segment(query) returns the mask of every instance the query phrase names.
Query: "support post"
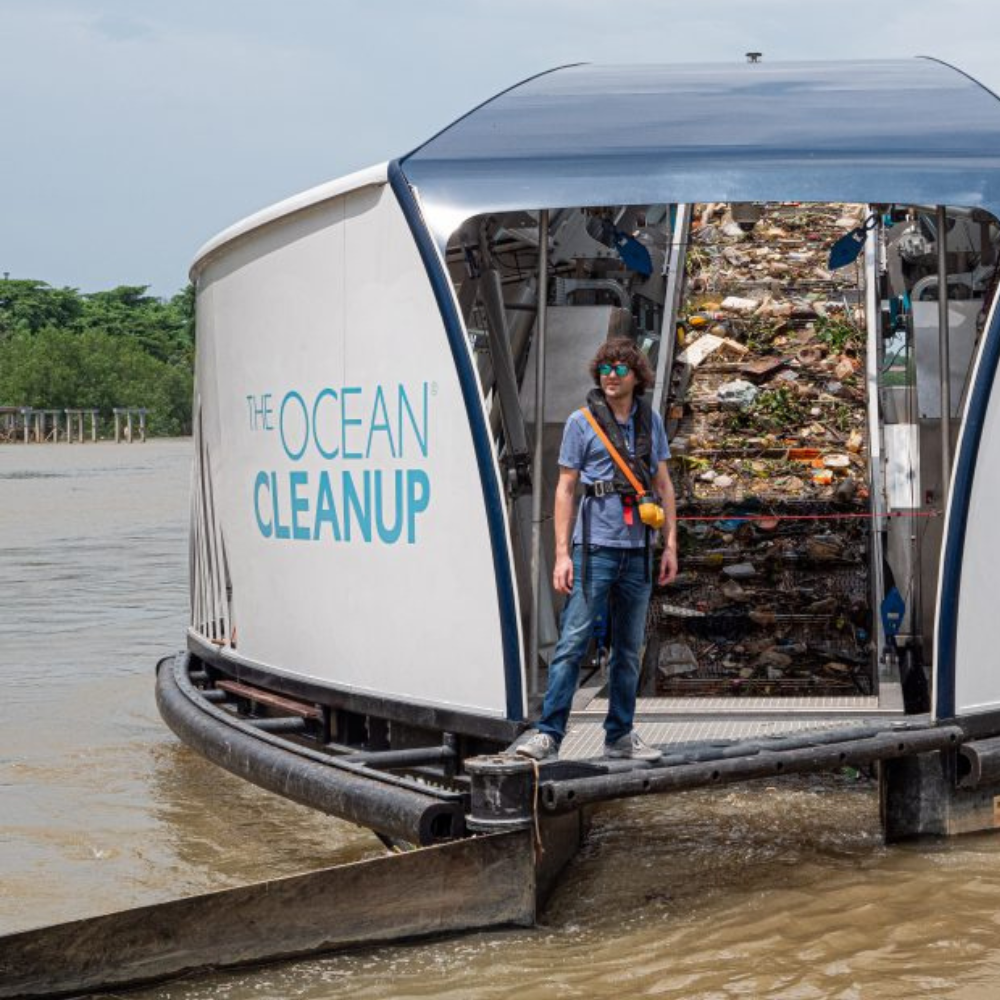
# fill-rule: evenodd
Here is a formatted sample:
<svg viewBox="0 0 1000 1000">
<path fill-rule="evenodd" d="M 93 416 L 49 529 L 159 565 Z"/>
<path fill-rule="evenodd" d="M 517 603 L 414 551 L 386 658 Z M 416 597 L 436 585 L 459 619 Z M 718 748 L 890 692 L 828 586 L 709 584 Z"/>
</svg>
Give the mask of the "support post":
<svg viewBox="0 0 1000 1000">
<path fill-rule="evenodd" d="M 942 503 L 946 500 L 949 488 L 951 467 L 950 452 L 951 448 L 950 433 L 951 408 L 950 397 L 950 357 L 948 299 L 947 237 L 947 217 L 945 205 L 938 205 L 936 213 L 938 276 L 939 350 L 941 416 L 941 448 L 942 474 L 941 487 Z"/>
<path fill-rule="evenodd" d="M 146 436 L 146 409 L 140 409 L 139 415 L 140 442 L 145 444 Z"/>
<path fill-rule="evenodd" d="M 468 325 L 468 321 L 478 293 L 478 277 L 468 275 L 463 281 L 458 293 L 459 306 L 463 321 Z"/>
<path fill-rule="evenodd" d="M 883 552 L 886 542 L 885 533 L 887 524 L 883 458 L 879 379 L 880 372 L 879 349 L 881 340 L 878 269 L 881 227 L 875 227 L 867 232 L 864 254 L 864 277 L 866 332 L 866 364 L 865 373 L 868 415 L 868 441 L 869 469 L 868 484 L 873 514 L 871 540 L 871 575 L 869 590 L 872 607 L 879 607 L 885 594 Z M 885 680 L 889 680 L 889 660 L 881 654 L 886 645 L 881 615 L 874 616 L 876 648 L 879 652 L 876 683 L 880 685 Z"/>
<path fill-rule="evenodd" d="M 526 431 L 520 405 L 515 367 L 511 347 L 501 280 L 496 264 L 492 259 L 488 238 L 485 231 L 480 232 L 480 254 L 483 262 L 484 270 L 480 278 L 480 291 L 486 312 L 490 353 L 495 382 L 494 389 L 499 401 L 507 455 L 516 465 L 528 451 Z"/>
<path fill-rule="evenodd" d="M 113 409 L 115 425 L 114 438 L 117 445 L 121 440 L 121 429 L 120 410 L 117 408 Z"/>
<path fill-rule="evenodd" d="M 532 470 L 532 545 L 531 549 L 532 609 L 529 649 L 529 697 L 533 699 L 539 695 L 539 655 L 542 605 L 541 554 L 541 530 L 544 471 L 543 464 L 545 379 L 546 323 L 547 319 L 548 249 L 549 211 L 543 208 L 539 214 L 538 300 L 535 359 L 535 434 Z"/>
<path fill-rule="evenodd" d="M 537 301 L 537 283 L 533 275 L 525 281 L 519 296 L 509 305 L 516 312 L 509 328 L 509 336 L 515 372 L 521 371 L 525 365 L 525 353 L 530 347 L 530 338 L 536 319 Z M 484 395 L 492 390 L 495 384 L 491 355 L 487 353 L 482 356 L 484 360 L 479 369 Z M 495 439 L 501 428 L 501 409 L 498 402 L 495 402 L 490 411 L 490 430 Z"/>
<path fill-rule="evenodd" d="M 668 398 L 668 381 L 673 365 L 677 320 L 682 295 L 687 245 L 689 240 L 692 210 L 692 204 L 678 204 L 666 266 L 667 281 L 661 327 L 652 404 L 653 411 L 663 415 L 665 402 Z"/>
</svg>

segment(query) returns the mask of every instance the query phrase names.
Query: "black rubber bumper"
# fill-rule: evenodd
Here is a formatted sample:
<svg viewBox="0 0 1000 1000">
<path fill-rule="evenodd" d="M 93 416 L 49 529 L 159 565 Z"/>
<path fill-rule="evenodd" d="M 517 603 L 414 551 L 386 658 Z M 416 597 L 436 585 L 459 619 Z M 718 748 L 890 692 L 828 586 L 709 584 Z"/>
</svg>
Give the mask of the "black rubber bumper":
<svg viewBox="0 0 1000 1000">
<path fill-rule="evenodd" d="M 297 745 L 243 723 L 201 697 L 189 679 L 190 653 L 181 653 L 157 664 L 156 699 L 161 716 L 180 740 L 213 763 L 269 791 L 309 807 L 420 846 L 464 836 L 464 798 L 456 793 L 426 794 L 415 781 L 366 768 L 363 764 L 343 761 Z"/>
</svg>

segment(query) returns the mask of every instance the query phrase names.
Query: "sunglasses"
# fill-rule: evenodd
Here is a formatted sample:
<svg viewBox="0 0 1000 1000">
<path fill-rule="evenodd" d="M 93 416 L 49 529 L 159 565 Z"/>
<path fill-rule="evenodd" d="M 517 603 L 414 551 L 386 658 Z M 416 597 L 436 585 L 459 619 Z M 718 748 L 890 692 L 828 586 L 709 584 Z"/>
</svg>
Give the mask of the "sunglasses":
<svg viewBox="0 0 1000 1000">
<path fill-rule="evenodd" d="M 618 363 L 614 365 L 605 363 L 599 365 L 597 370 L 600 376 L 608 376 L 613 373 L 620 378 L 626 377 L 631 371 L 630 366 L 624 363 Z"/>
</svg>

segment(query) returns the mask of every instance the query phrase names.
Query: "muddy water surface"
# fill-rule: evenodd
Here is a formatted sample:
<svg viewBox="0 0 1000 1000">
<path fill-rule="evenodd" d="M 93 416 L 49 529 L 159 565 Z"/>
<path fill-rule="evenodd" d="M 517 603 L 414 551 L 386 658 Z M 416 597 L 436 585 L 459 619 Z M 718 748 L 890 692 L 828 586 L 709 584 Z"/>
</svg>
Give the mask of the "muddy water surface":
<svg viewBox="0 0 1000 1000">
<path fill-rule="evenodd" d="M 590 843 L 563 880 L 540 927 L 365 951 L 239 973 L 189 979 L 131 994 L 139 1000 L 213 1000 L 442 997 L 454 998 L 631 997 L 699 998 L 993 998 L 1000 995 L 1000 838 L 988 835 L 888 849 L 881 842 L 874 791 L 867 782 L 831 781 L 770 784 L 616 805 L 597 814 Z M 269 797 L 203 762 L 176 742 L 157 715 L 153 698 L 154 662 L 181 645 L 186 617 L 186 538 L 189 441 L 155 441 L 144 445 L 0 446 L 0 933 L 375 855 L 381 850 L 370 833 Z"/>
</svg>

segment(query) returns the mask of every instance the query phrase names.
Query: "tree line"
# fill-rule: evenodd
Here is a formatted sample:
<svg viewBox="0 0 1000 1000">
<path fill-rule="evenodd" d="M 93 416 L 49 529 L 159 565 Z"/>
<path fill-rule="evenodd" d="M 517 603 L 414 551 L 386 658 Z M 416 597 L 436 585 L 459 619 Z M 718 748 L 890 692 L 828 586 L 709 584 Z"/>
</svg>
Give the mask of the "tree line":
<svg viewBox="0 0 1000 1000">
<path fill-rule="evenodd" d="M 160 436 L 191 433 L 191 402 L 195 338 L 194 291 L 191 285 L 167 300 L 148 295 L 148 286 L 120 286 L 108 291 L 83 293 L 71 288 L 55 288 L 39 280 L 0 279 L 0 406 L 30 406 L 37 409 L 98 408 L 104 418 L 115 407 L 147 407 L 150 433 Z"/>
</svg>

